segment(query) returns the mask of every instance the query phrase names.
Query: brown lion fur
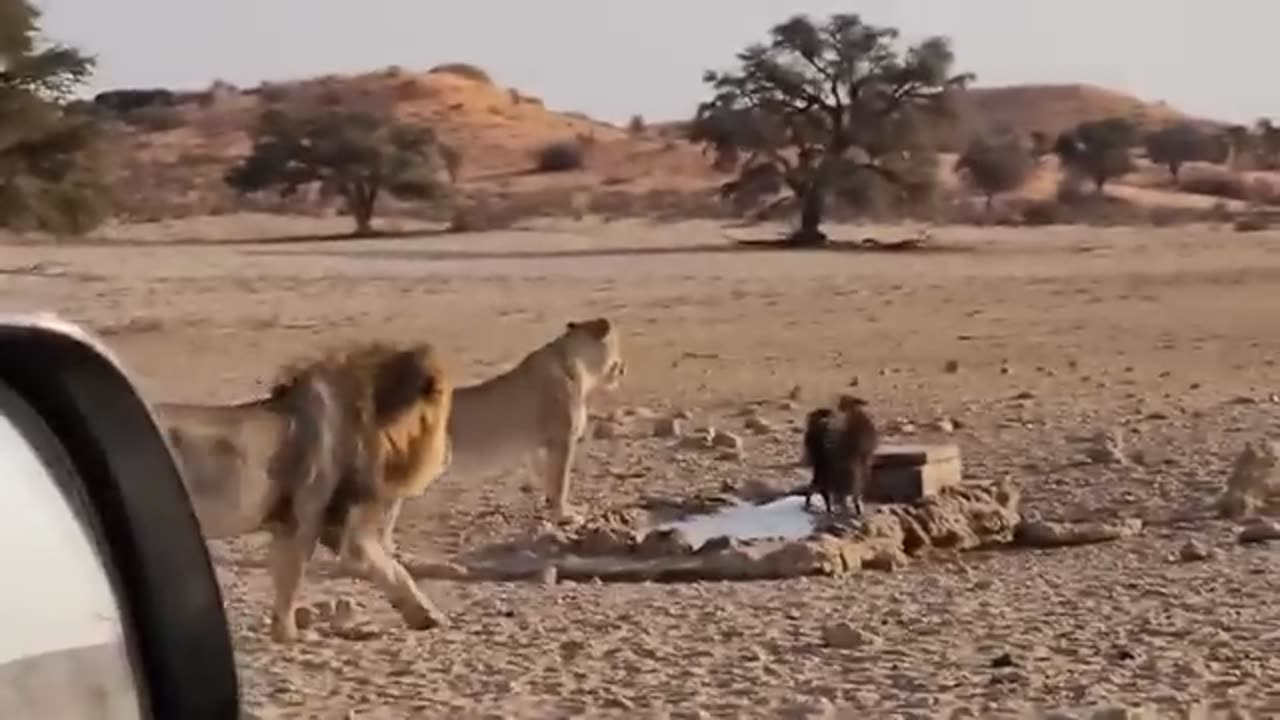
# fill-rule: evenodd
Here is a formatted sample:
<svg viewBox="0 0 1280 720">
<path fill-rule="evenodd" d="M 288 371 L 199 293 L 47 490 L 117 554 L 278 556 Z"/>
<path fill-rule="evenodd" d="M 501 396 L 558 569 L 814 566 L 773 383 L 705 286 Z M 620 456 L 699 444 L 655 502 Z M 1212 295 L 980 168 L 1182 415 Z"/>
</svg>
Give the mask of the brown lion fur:
<svg viewBox="0 0 1280 720">
<path fill-rule="evenodd" d="M 264 528 L 272 533 L 271 570 L 276 589 L 272 634 L 279 640 L 292 640 L 298 635 L 293 610 L 305 565 L 318 541 L 336 552 L 344 565 L 377 584 L 414 629 L 442 625 L 443 617 L 381 543 L 379 536 L 386 504 L 421 494 L 443 471 L 448 459 L 448 422 L 452 401 L 453 384 L 434 348 L 424 343 L 406 347 L 369 343 L 325 353 L 318 358 L 294 363 L 282 369 L 268 397 L 229 406 L 157 405 L 206 536 L 225 537 Z"/>
</svg>

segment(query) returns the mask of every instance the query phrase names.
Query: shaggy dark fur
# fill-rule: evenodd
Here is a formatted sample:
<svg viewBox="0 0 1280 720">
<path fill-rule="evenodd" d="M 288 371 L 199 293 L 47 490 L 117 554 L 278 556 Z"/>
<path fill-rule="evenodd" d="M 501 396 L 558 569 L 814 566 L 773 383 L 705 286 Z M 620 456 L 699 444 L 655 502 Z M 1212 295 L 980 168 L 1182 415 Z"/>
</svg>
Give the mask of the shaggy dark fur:
<svg viewBox="0 0 1280 720">
<path fill-rule="evenodd" d="M 878 434 L 874 421 L 864 408 L 866 402 L 850 395 L 841 395 L 835 408 L 823 407 L 808 413 L 803 442 L 806 459 L 812 468 L 812 481 L 805 495 L 805 508 L 809 509 L 812 493 L 821 494 L 828 514 L 836 507 L 845 509 L 852 497 L 855 515 L 862 515 L 864 493 L 871 476 L 874 454 L 878 444 Z"/>
</svg>

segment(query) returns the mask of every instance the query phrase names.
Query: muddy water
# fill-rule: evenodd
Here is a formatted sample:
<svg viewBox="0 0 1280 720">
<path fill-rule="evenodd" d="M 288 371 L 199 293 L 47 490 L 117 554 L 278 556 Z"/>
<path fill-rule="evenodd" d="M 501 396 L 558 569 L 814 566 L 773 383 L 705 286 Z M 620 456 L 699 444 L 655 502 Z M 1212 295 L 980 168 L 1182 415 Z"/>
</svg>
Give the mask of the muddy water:
<svg viewBox="0 0 1280 720">
<path fill-rule="evenodd" d="M 757 505 L 743 502 L 723 508 L 713 513 L 692 516 L 664 524 L 661 528 L 680 529 L 694 547 L 698 547 L 711 538 L 725 536 L 741 540 L 768 538 L 801 539 L 813 533 L 815 516 L 804 509 L 804 499 L 799 496 L 788 496 L 765 504 Z M 815 507 L 822 506 L 820 499 Z"/>
</svg>

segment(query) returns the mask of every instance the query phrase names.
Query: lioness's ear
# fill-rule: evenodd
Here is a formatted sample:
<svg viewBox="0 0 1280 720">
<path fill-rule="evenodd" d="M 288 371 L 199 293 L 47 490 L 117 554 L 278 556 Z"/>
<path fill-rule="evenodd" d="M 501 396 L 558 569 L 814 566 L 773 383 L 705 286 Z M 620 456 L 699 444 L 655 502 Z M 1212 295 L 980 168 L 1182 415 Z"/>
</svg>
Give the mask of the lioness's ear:
<svg viewBox="0 0 1280 720">
<path fill-rule="evenodd" d="M 571 332 L 575 330 L 579 327 L 579 323 L 574 321 L 569 321 L 566 325 L 566 331 Z"/>
<path fill-rule="evenodd" d="M 612 328 L 610 321 L 605 318 L 596 318 L 578 324 L 578 327 L 588 332 L 594 339 L 601 340 L 608 336 Z"/>
</svg>

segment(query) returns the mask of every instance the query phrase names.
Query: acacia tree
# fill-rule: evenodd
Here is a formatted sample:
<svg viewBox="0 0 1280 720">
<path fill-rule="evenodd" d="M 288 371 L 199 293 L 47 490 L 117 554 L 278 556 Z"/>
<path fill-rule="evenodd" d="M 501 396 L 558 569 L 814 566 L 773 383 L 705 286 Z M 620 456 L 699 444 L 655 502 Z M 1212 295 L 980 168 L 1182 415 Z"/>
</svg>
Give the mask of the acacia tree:
<svg viewBox="0 0 1280 720">
<path fill-rule="evenodd" d="M 356 224 L 355 235 L 371 235 L 376 204 L 383 191 L 405 200 L 429 200 L 439 196 L 443 187 L 440 177 L 442 169 L 453 179 L 461 157 L 454 149 L 445 145 L 428 126 L 398 122 L 388 109 L 345 109 L 340 101 L 315 108 L 292 109 L 270 108 L 263 112 L 254 131 L 252 152 L 225 175 L 226 183 L 243 194 L 277 187 L 282 198 L 291 196 L 304 186 L 319 184 L 323 193 L 341 196 Z"/>
<path fill-rule="evenodd" d="M 788 241 L 797 244 L 824 244 L 827 239 L 820 229 L 829 195 L 847 185 L 865 187 L 870 174 L 902 188 L 914 180 L 902 167 L 913 165 L 911 156 L 924 150 L 929 124 L 952 114 L 952 90 L 963 88 L 972 75 L 952 75 L 954 56 L 947 38 L 932 37 L 902 53 L 895 48 L 898 30 L 865 24 L 857 14 L 835 14 L 820 24 L 800 14 L 772 28 L 768 44 L 754 44 L 737 54 L 738 70 L 731 72 L 708 71 L 703 78 L 715 95 L 699 106 L 689 137 L 715 153 L 718 167 L 738 169 L 738 177 L 722 186 L 723 194 L 764 196 L 789 190 L 800 205 L 800 224 Z"/>
<path fill-rule="evenodd" d="M 1175 186 L 1178 182 L 1181 168 L 1185 163 L 1198 161 L 1203 162 L 1221 162 L 1225 160 L 1226 150 L 1225 144 L 1218 138 L 1188 123 L 1179 123 L 1150 133 L 1146 138 L 1146 149 L 1151 162 L 1167 166 Z"/>
<path fill-rule="evenodd" d="M 1031 152 L 1016 134 L 1006 133 L 992 137 L 978 137 L 973 140 L 956 162 L 956 169 L 964 175 L 968 183 L 985 195 L 985 211 L 990 215 L 995 195 L 1015 190 L 1026 182 L 1035 164 Z"/>
<path fill-rule="evenodd" d="M 1133 171 L 1133 163 L 1130 152 L 1137 136 L 1137 129 L 1131 121 L 1123 118 L 1110 118 L 1102 120 L 1085 122 L 1059 136 L 1053 149 L 1067 169 L 1091 180 L 1095 186 L 1095 192 L 1100 195 L 1107 181 Z"/>
<path fill-rule="evenodd" d="M 0 0 L 0 225 L 40 229 L 56 232 L 82 232 L 94 227 L 105 215 L 104 189 L 99 179 L 92 149 L 97 130 L 88 115 L 71 110 L 71 93 L 91 74 L 93 59 L 70 47 L 41 41 L 38 27 L 39 11 L 26 0 Z"/>
</svg>

